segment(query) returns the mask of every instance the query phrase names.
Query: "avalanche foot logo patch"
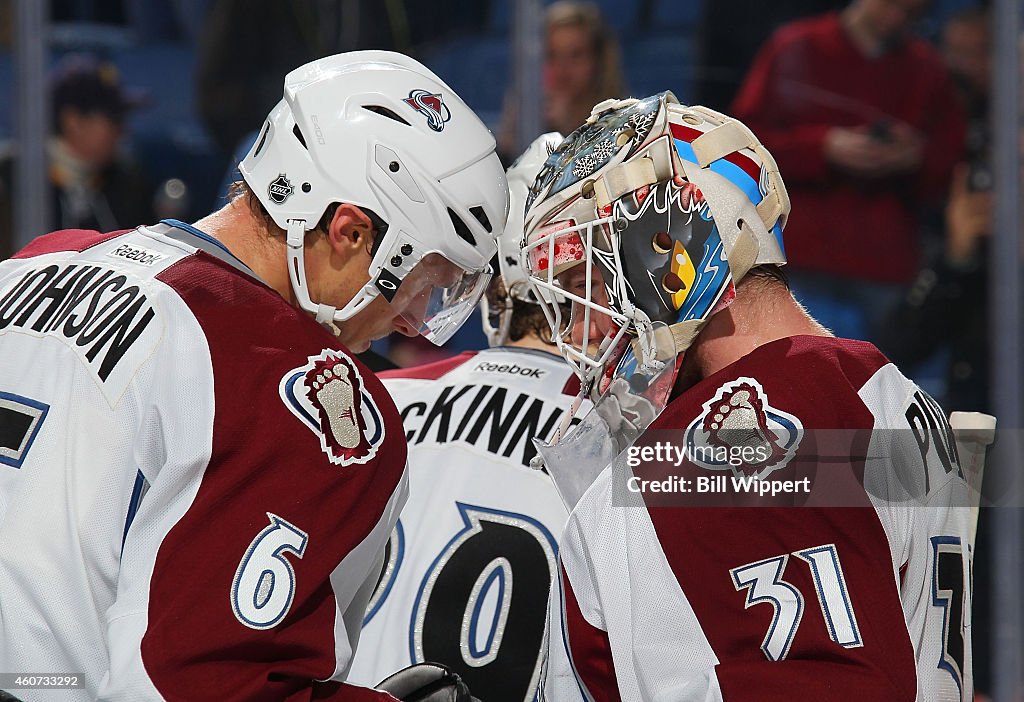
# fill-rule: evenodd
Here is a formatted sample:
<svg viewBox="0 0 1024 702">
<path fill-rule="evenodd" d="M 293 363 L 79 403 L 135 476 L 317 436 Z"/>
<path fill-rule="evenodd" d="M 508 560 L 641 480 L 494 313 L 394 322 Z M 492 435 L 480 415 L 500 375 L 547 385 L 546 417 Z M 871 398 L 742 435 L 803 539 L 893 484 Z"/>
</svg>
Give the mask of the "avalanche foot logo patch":
<svg viewBox="0 0 1024 702">
<path fill-rule="evenodd" d="M 409 97 L 404 99 L 405 103 L 418 112 L 426 116 L 428 125 L 433 131 L 439 132 L 443 130 L 444 124 L 450 120 L 451 114 L 449 109 L 445 104 L 440 94 L 434 94 L 422 89 L 411 90 Z"/>
<path fill-rule="evenodd" d="M 803 437 L 803 424 L 797 417 L 771 406 L 761 385 L 755 379 L 744 377 L 725 383 L 708 402 L 704 403 L 702 413 L 686 428 L 685 441 L 695 464 L 711 470 L 732 470 L 734 474 L 763 478 L 785 466 L 795 454 Z"/>
<path fill-rule="evenodd" d="M 335 465 L 364 464 L 373 458 L 384 437 L 384 424 L 379 410 L 365 389 L 360 373 L 352 360 L 341 351 L 328 349 L 309 359 L 308 363 L 285 374 L 279 385 L 279 392 L 286 407 L 319 437 L 322 450 Z"/>
</svg>

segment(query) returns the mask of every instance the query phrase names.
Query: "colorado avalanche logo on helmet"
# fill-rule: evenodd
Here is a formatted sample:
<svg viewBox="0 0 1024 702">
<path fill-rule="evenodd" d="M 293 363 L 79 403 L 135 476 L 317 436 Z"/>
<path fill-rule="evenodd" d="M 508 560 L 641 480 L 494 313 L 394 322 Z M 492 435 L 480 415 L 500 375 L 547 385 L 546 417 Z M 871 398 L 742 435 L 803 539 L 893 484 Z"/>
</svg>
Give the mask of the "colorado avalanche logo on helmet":
<svg viewBox="0 0 1024 702">
<path fill-rule="evenodd" d="M 320 438 L 321 448 L 332 463 L 340 465 L 362 464 L 373 458 L 384 436 L 384 425 L 379 411 L 364 389 L 360 373 L 353 361 L 341 351 L 327 349 L 318 356 L 309 358 L 309 363 L 286 373 L 280 384 L 280 394 L 286 406 Z"/>
<path fill-rule="evenodd" d="M 434 93 L 421 89 L 411 90 L 409 97 L 404 100 L 410 107 L 426 116 L 428 125 L 433 131 L 442 132 L 445 123 L 449 121 L 451 117 L 450 111 L 439 93 Z"/>
<path fill-rule="evenodd" d="M 731 469 L 735 473 L 763 478 L 786 465 L 794 456 L 803 437 L 803 425 L 799 418 L 771 406 L 761 385 L 754 378 L 742 377 L 724 384 L 708 402 L 704 403 L 702 414 L 693 420 L 685 432 L 685 440 L 697 464 L 711 470 Z M 740 455 L 739 449 L 748 449 L 741 453 L 752 460 L 730 462 L 723 457 Z M 706 447 L 713 450 L 703 451 L 698 447 Z"/>
</svg>

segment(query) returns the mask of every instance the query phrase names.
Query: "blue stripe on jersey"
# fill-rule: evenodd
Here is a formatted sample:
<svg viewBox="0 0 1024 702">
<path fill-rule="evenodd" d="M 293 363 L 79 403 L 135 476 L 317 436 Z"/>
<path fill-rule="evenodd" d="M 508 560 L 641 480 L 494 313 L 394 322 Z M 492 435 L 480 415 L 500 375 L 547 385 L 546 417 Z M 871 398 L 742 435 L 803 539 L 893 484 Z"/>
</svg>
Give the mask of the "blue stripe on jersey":
<svg viewBox="0 0 1024 702">
<path fill-rule="evenodd" d="M 383 590 L 371 609 L 366 614 L 362 622 L 362 627 L 366 627 L 381 608 L 388 597 L 396 581 L 399 570 L 404 560 L 405 548 L 405 539 L 404 528 L 400 519 L 396 522 L 395 531 L 397 535 L 397 553 L 394 558 L 394 566 L 386 583 Z M 388 563 L 386 561 L 383 567 L 387 567 Z"/>
<path fill-rule="evenodd" d="M 137 513 L 143 494 L 146 483 L 144 475 L 138 470 L 129 504 L 123 532 L 121 550 L 122 554 L 128 531 Z"/>
<path fill-rule="evenodd" d="M 229 256 L 243 265 L 248 270 L 249 268 L 239 257 L 231 253 L 231 251 L 212 236 L 204 231 L 178 219 L 163 219 L 159 222 L 179 229 L 183 229 L 192 235 L 202 239 L 208 244 L 211 244 L 219 249 Z"/>
</svg>

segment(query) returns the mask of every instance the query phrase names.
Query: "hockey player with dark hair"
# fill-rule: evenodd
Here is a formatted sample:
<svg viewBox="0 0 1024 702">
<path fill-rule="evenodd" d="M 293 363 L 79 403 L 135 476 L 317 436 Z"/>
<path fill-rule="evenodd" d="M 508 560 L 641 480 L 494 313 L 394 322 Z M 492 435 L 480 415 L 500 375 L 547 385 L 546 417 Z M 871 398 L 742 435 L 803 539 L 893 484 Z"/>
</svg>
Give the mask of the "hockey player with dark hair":
<svg viewBox="0 0 1024 702">
<path fill-rule="evenodd" d="M 193 225 L 171 220 L 125 232 L 64 231 L 42 236 L 0 266 L 0 672 L 73 672 L 76 689 L 61 691 L 62 699 L 147 700 L 387 700 L 391 696 L 345 683 L 366 605 L 383 561 L 385 548 L 407 495 L 406 448 L 400 418 L 382 384 L 352 355 L 394 331 L 444 343 L 473 311 L 489 279 L 489 263 L 507 215 L 507 187 L 490 132 L 452 90 L 426 67 L 398 53 L 370 51 L 329 56 L 296 69 L 285 77 L 284 92 L 240 166 L 246 193 Z M 457 688 L 442 670 L 420 671 L 391 680 L 390 690 L 414 689 L 417 680 Z M 25 700 L 50 699 L 50 693 L 6 679 Z"/>
<path fill-rule="evenodd" d="M 598 104 L 589 120 L 552 152 L 532 189 L 522 256 L 535 284 L 553 300 L 573 304 L 568 319 L 556 303 L 546 306 L 559 346 L 599 409 L 559 443 L 541 451 L 557 483 L 565 474 L 588 477 L 569 498 L 574 507 L 560 549 L 560 587 L 552 594 L 545 695 L 560 700 L 786 701 L 794 699 L 867 700 L 972 699 L 968 490 L 945 418 L 938 406 L 868 343 L 835 338 L 805 312 L 790 294 L 779 267 L 786 262 L 781 237 L 790 205 L 773 158 L 742 123 L 704 108 L 683 106 L 666 92 L 649 98 Z M 618 459 L 590 465 L 585 457 L 602 429 Z"/>
</svg>

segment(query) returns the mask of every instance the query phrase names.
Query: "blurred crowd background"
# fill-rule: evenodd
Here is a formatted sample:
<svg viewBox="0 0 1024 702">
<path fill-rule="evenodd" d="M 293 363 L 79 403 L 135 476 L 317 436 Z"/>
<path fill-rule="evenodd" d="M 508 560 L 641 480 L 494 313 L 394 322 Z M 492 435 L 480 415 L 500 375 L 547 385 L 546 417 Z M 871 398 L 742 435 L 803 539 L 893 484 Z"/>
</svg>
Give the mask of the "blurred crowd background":
<svg viewBox="0 0 1024 702">
<path fill-rule="evenodd" d="M 988 409 L 988 352 L 984 313 L 986 240 L 992 221 L 989 109 L 992 40 L 990 10 L 978 0 L 713 0 L 600 0 L 596 2 L 559 1 L 541 5 L 541 76 L 538 84 L 520 86 L 535 93 L 540 129 L 568 133 L 586 118 L 592 105 L 607 97 L 642 96 L 671 89 L 682 102 L 708 106 L 743 119 L 773 152 L 790 189 L 794 210 L 786 236 L 792 286 L 811 312 L 840 336 L 872 340 L 934 393 L 956 409 Z M 351 49 L 382 48 L 401 50 L 423 60 L 465 98 L 495 133 L 502 158 L 509 164 L 524 146 L 515 73 L 515 0 L 295 0 L 50 0 L 48 85 L 51 117 L 46 166 L 52 192 L 51 228 L 116 229 L 171 217 L 192 221 L 216 207 L 263 118 L 280 97 L 283 73 L 315 57 Z M 14 251 L 12 204 L 18 196 L 15 180 L 14 1 L 0 0 L 0 207 L 0 256 Z M 411 339 L 378 344 L 377 350 L 403 367 L 486 344 L 477 324 L 471 324 L 444 350 Z M 952 312 L 971 321 L 956 331 L 946 322 Z"/>
<path fill-rule="evenodd" d="M 993 22 L 991 8 L 979 0 L 621 0 L 539 2 L 540 80 L 515 80 L 517 4 L 508 0 L 50 0 L 47 35 L 50 136 L 46 144 L 46 170 L 52 206 L 50 227 L 126 228 L 168 217 L 192 221 L 217 207 L 265 114 L 279 100 L 284 72 L 316 57 L 352 49 L 400 49 L 424 62 L 452 86 L 493 130 L 506 165 L 525 147 L 522 91 L 530 91 L 539 112 L 528 124 L 567 133 L 581 123 L 598 100 L 672 90 L 683 103 L 702 104 L 746 121 L 775 156 L 792 197 L 793 213 L 786 231 L 789 279 L 798 298 L 836 335 L 871 340 L 950 409 L 991 411 L 989 309 L 989 241 L 993 226 L 992 120 Z M 12 209 L 20 189 L 15 177 L 15 0 L 0 0 L 0 259 L 26 238 L 12 230 Z M 438 350 L 419 338 L 379 343 L 374 349 L 402 367 L 486 345 L 478 324 L 471 323 L 446 347 Z M 988 641 L 976 631 L 976 674 L 981 691 L 989 685 Z M 986 597 L 975 603 L 984 622 Z"/>
</svg>

